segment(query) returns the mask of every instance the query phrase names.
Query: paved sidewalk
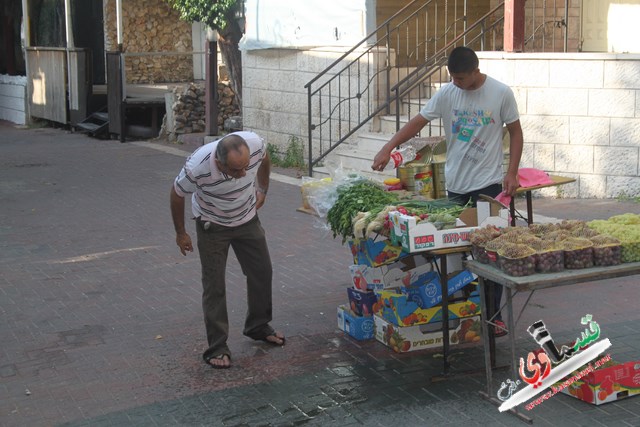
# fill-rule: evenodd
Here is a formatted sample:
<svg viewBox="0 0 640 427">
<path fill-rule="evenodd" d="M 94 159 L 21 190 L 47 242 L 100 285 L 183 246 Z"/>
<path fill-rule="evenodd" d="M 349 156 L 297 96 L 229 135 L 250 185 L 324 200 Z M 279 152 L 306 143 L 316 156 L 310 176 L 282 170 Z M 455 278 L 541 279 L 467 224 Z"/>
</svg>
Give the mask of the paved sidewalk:
<svg viewBox="0 0 640 427">
<path fill-rule="evenodd" d="M 274 326 L 288 336 L 284 349 L 248 340 L 241 333 L 245 312 L 245 293 L 241 270 L 231 254 L 227 273 L 233 367 L 223 371 L 210 369 L 200 361 L 205 340 L 200 301 L 200 274 L 197 253 L 181 256 L 175 244 L 168 204 L 169 188 L 190 148 L 155 142 L 118 143 L 49 128 L 22 129 L 0 122 L 0 426 L 238 426 L 351 425 L 524 425 L 520 420 L 481 399 L 477 392 L 485 387 L 481 346 L 453 347 L 451 377 L 435 382 L 443 363 L 437 350 L 398 355 L 376 342 L 355 342 L 336 328 L 336 307 L 348 299 L 350 254 L 317 218 L 295 211 L 300 205 L 300 191 L 295 178 L 274 174 L 266 206 L 260 212 L 274 264 Z M 517 332 L 519 353 L 526 354 L 533 346 L 525 327 L 541 317 L 559 340 L 575 338 L 581 316 L 591 312 L 613 344 L 610 355 L 619 361 L 640 360 L 640 315 L 637 310 L 638 278 L 626 278 L 536 292 Z M 536 425 L 640 425 L 640 396 L 596 407 L 561 394 L 528 412 Z M 640 205 L 632 203 L 536 199 L 535 212 L 550 217 L 591 219 L 626 212 L 640 213 Z M 506 341 L 498 340 L 498 362 L 506 363 Z M 496 371 L 496 383 L 507 379 L 507 371 Z M 522 306 L 526 295 L 516 296 L 516 307 Z"/>
</svg>

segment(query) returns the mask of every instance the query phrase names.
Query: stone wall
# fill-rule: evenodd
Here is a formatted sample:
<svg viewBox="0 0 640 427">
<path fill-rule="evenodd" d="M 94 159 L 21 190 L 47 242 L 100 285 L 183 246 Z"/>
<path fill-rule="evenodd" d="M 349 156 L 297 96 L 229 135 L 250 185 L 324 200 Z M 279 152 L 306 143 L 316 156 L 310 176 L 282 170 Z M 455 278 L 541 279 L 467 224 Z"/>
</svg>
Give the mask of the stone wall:
<svg viewBox="0 0 640 427">
<path fill-rule="evenodd" d="M 205 131 L 205 91 L 204 82 L 191 83 L 183 90 L 176 89 L 167 99 L 167 113 L 164 119 L 161 135 L 171 141 L 176 141 L 181 135 L 193 133 L 201 133 Z M 235 94 L 232 89 L 229 81 L 219 81 L 217 86 L 219 100 L 218 105 L 218 128 L 222 131 L 224 122 L 227 118 L 240 115 L 240 111 L 235 98 Z"/>
<path fill-rule="evenodd" d="M 521 167 L 532 167 L 576 179 L 575 183 L 541 191 L 543 195 L 582 198 L 613 198 L 623 195 L 640 197 L 640 54 L 577 53 L 571 54 L 511 54 L 495 52 L 479 52 L 481 70 L 513 87 L 520 112 L 525 144 Z"/>
<path fill-rule="evenodd" d="M 123 50 L 125 54 L 125 74 L 127 83 L 150 83 L 187 82 L 193 80 L 193 55 L 187 53 L 183 55 L 178 53 L 192 51 L 192 38 L 191 23 L 180 20 L 178 13 L 174 10 L 163 0 L 133 0 L 122 2 L 123 36 Z M 117 51 L 116 0 L 104 0 L 104 14 L 105 51 Z M 159 54 L 151 55 L 152 51 Z"/>
<path fill-rule="evenodd" d="M 308 50 L 286 49 L 271 49 L 242 51 L 243 75 L 243 125 L 245 129 L 257 132 L 270 143 L 284 151 L 292 137 L 308 142 L 308 99 L 305 85 L 335 60 L 341 57 L 348 48 L 332 47 L 323 47 Z M 359 76 L 371 76 L 375 74 L 374 67 L 376 61 L 381 63 L 386 57 L 385 51 L 381 48 L 370 55 L 371 65 L 363 61 L 357 63 L 349 77 L 334 81 L 323 89 L 323 94 L 331 93 L 334 98 L 348 87 L 357 87 Z M 341 123 L 335 123 L 332 129 L 334 134 L 340 126 L 352 126 L 366 109 L 358 110 L 358 106 L 354 103 L 342 105 Z M 323 96 L 321 102 L 312 106 L 312 120 L 316 123 L 321 122 L 326 116 L 330 109 L 326 103 L 327 97 Z M 373 107 L 384 88 L 380 87 L 379 92 L 367 94 L 366 99 Z M 342 61 L 345 66 L 361 54 L 361 51 L 355 51 Z M 327 75 L 313 86 L 314 91 L 334 75 Z M 315 147 L 317 156 L 319 148 Z M 350 112 L 347 105 L 351 105 Z"/>
</svg>

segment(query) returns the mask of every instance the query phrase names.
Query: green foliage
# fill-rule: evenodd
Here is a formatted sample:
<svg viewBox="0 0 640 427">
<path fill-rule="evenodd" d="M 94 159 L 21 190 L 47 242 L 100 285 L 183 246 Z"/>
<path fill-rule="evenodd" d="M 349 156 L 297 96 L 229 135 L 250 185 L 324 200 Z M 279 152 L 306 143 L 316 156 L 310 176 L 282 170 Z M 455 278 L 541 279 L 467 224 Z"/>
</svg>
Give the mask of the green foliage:
<svg viewBox="0 0 640 427">
<path fill-rule="evenodd" d="M 228 22 L 235 17 L 235 13 L 242 5 L 242 0 L 165 0 L 172 8 L 179 12 L 181 19 L 190 22 L 201 22 L 213 29 L 221 31 L 225 30 Z"/>
<path fill-rule="evenodd" d="M 276 145 L 269 143 L 267 143 L 267 152 L 268 152 L 271 164 L 275 166 L 281 166 L 281 163 L 280 154 Z"/>
<path fill-rule="evenodd" d="M 298 137 L 291 135 L 289 139 L 288 145 L 285 152 L 281 153 L 276 145 L 268 143 L 267 145 L 267 149 L 272 165 L 285 168 L 305 168 L 306 164 L 304 158 L 302 141 Z"/>
<path fill-rule="evenodd" d="M 631 196 L 626 193 L 627 192 L 621 191 L 623 192 L 620 192 L 616 199 L 621 202 L 627 202 L 640 203 L 640 196 Z"/>
<path fill-rule="evenodd" d="M 298 137 L 291 135 L 289 141 L 284 157 L 283 162 L 283 167 L 287 167 L 304 168 L 306 164 L 305 165 L 302 141 Z"/>
</svg>

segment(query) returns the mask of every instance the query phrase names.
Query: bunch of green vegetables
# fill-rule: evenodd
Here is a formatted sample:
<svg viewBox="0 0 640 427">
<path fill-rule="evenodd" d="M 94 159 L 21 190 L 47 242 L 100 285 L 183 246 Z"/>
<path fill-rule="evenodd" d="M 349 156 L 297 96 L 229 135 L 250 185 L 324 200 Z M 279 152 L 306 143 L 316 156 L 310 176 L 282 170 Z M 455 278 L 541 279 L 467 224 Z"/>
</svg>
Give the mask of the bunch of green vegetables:
<svg viewBox="0 0 640 427">
<path fill-rule="evenodd" d="M 380 209 L 398 202 L 398 196 L 390 192 L 384 190 L 380 185 L 370 181 L 361 181 L 361 182 L 346 184 L 337 188 L 337 200 L 327 213 L 327 221 L 333 233 L 333 237 L 341 236 L 343 244 L 349 237 L 353 237 L 353 228 L 352 223 L 354 218 L 361 212 L 366 212 L 376 209 Z"/>
<path fill-rule="evenodd" d="M 399 202 L 394 205 L 380 206 L 375 207 L 366 212 L 359 212 L 353 220 L 353 235 L 357 238 L 365 238 L 372 234 L 380 234 L 389 237 L 392 224 L 389 218 L 389 212 L 393 211 L 397 211 L 403 214 L 416 217 L 417 223 L 426 222 L 432 222 L 437 229 L 450 228 L 455 227 L 456 220 L 459 215 L 467 206 L 460 205 L 447 199 L 435 199 L 437 200 L 415 201 L 403 201 Z"/>
</svg>

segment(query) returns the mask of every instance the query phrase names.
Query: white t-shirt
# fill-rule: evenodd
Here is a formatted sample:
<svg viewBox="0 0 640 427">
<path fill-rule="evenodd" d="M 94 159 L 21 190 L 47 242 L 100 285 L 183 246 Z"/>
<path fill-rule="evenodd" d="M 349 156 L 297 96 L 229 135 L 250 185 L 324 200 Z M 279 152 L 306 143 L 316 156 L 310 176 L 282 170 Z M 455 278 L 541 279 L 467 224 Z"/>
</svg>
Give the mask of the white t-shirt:
<svg viewBox="0 0 640 427">
<path fill-rule="evenodd" d="M 183 197 L 187 194 L 192 194 L 192 212 L 195 217 L 200 217 L 204 220 L 227 226 L 238 226 L 247 222 L 256 215 L 256 191 L 255 187 L 257 171 L 266 154 L 266 147 L 263 139 L 253 132 L 242 131 L 233 133 L 243 138 L 247 142 L 250 152 L 250 161 L 244 177 L 236 179 L 221 172 L 216 166 L 215 155 L 217 145 L 220 140 L 213 141 L 199 148 L 188 158 L 184 167 L 174 181 L 174 187 L 177 194 Z"/>
<path fill-rule="evenodd" d="M 442 117 L 447 143 L 445 174 L 447 190 L 457 193 L 463 194 L 502 182 L 503 174 L 502 166 L 504 157 L 502 148 L 503 126 L 519 120 L 517 105 L 512 90 L 506 85 L 488 76 L 480 88 L 473 90 L 463 90 L 450 83 L 442 87 L 426 105 L 421 109 L 420 114 L 429 121 Z"/>
</svg>

